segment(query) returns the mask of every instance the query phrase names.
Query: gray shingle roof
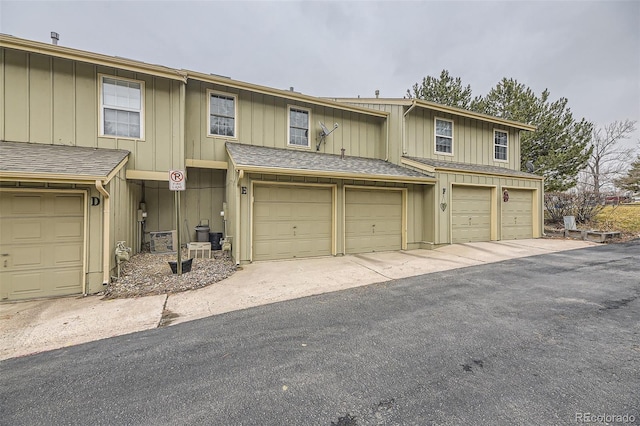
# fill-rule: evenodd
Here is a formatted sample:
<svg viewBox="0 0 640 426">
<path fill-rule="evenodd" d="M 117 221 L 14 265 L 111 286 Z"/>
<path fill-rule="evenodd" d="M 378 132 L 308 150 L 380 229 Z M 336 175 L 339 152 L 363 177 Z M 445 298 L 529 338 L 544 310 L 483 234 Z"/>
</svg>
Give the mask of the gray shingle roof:
<svg viewBox="0 0 640 426">
<path fill-rule="evenodd" d="M 333 173 L 336 177 L 359 174 L 379 177 L 381 181 L 386 177 L 395 179 L 403 178 L 431 180 L 433 176 L 390 163 L 383 160 L 349 156 L 342 158 L 338 155 L 315 152 L 257 146 L 227 142 L 226 147 L 235 164 L 239 167 L 271 168 L 318 172 L 324 174 L 328 172 Z"/>
<path fill-rule="evenodd" d="M 437 168 L 444 168 L 458 170 L 462 171 L 477 172 L 489 174 L 495 174 L 519 177 L 536 178 L 540 179 L 541 176 L 530 173 L 509 169 L 504 167 L 452 162 L 406 156 L 408 157 L 402 157 L 411 160 L 430 166 Z"/>
<path fill-rule="evenodd" d="M 50 174 L 76 176 L 91 178 L 105 178 L 129 155 L 129 151 L 125 150 L 42 144 L 0 141 L 0 172 L 39 174 Z"/>
</svg>

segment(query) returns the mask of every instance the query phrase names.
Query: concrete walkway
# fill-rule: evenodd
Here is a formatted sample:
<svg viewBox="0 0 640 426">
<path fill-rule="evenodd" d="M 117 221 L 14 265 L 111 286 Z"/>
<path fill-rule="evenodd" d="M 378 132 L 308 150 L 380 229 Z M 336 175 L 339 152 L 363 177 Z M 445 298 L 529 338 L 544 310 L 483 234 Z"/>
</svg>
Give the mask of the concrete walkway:
<svg viewBox="0 0 640 426">
<path fill-rule="evenodd" d="M 102 300 L 100 296 L 74 297 L 17 302 L 0 304 L 0 360 L 59 348 L 154 328 L 163 325 L 176 324 L 223 313 L 276 302 L 419 275 L 517 258 L 570 250 L 596 245 L 586 241 L 552 239 L 531 239 L 525 240 L 455 244 L 432 250 L 416 250 L 401 252 L 389 252 L 333 257 L 262 262 L 245 265 L 230 278 L 205 288 L 176 294 L 143 297 L 132 299 Z"/>
</svg>

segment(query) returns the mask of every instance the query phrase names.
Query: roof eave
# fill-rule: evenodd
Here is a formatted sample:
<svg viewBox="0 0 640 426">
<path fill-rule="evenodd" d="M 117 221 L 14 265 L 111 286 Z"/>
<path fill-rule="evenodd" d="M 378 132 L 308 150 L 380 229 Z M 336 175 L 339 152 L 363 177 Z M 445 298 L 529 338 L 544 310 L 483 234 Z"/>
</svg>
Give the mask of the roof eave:
<svg viewBox="0 0 640 426">
<path fill-rule="evenodd" d="M 295 92 L 263 86 L 214 75 L 188 70 L 181 70 L 190 79 L 202 81 L 263 94 L 312 104 L 321 106 L 383 118 L 387 118 L 390 113 L 382 111 L 361 107 L 349 105 L 324 98 L 315 97 Z"/>
<path fill-rule="evenodd" d="M 409 99 L 405 98 L 400 99 L 392 98 L 331 98 L 337 102 L 366 104 L 370 103 L 386 105 L 399 105 L 408 107 L 415 103 L 418 106 L 424 108 L 483 121 L 486 121 L 526 131 L 534 131 L 538 128 L 536 126 L 511 120 L 504 119 L 455 107 L 453 107 L 429 101 L 413 98 Z"/>
<path fill-rule="evenodd" d="M 340 179 L 344 179 L 393 182 L 400 183 L 419 183 L 426 184 L 435 183 L 437 179 L 425 176 L 421 177 L 402 176 L 386 175 L 367 174 L 333 171 L 298 169 L 283 168 L 263 166 L 236 164 L 234 163 L 235 170 L 242 170 L 246 173 L 256 173 L 271 174 L 290 175 L 310 177 L 324 177 Z"/>
<path fill-rule="evenodd" d="M 136 72 L 179 81 L 186 83 L 186 76 L 179 70 L 158 65 L 149 64 L 139 61 L 100 54 L 62 46 L 28 40 L 6 35 L 0 35 L 0 47 L 40 54 L 71 60 Z"/>
</svg>

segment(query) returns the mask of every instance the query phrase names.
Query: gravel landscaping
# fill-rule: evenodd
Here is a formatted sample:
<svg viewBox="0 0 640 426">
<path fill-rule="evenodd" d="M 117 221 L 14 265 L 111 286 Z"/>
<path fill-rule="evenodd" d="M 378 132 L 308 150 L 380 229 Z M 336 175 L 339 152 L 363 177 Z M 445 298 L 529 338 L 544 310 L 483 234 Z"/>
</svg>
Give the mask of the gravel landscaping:
<svg viewBox="0 0 640 426">
<path fill-rule="evenodd" d="M 212 259 L 204 258 L 193 258 L 191 271 L 180 276 L 172 273 L 169 261 L 175 262 L 177 258 L 176 253 L 162 254 L 156 254 L 145 252 L 134 255 L 128 262 L 124 262 L 121 266 L 120 278 L 109 284 L 104 294 L 104 299 L 127 298 L 181 292 L 201 288 L 222 280 L 232 275 L 236 269 L 235 263 L 228 255 L 220 251 L 214 251 Z M 182 260 L 187 259 L 186 249 L 182 256 Z"/>
</svg>

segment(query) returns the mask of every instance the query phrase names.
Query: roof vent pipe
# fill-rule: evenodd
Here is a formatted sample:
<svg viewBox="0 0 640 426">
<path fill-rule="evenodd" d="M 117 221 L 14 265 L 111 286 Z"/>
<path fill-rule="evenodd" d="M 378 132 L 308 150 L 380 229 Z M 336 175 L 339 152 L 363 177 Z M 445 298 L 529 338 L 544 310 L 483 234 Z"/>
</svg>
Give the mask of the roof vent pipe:
<svg viewBox="0 0 640 426">
<path fill-rule="evenodd" d="M 59 38 L 59 34 L 56 32 L 52 32 L 50 33 L 52 44 L 54 45 L 58 45 Z"/>
<path fill-rule="evenodd" d="M 377 98 L 379 98 L 380 90 L 376 89 L 375 92 L 376 99 Z"/>
</svg>

